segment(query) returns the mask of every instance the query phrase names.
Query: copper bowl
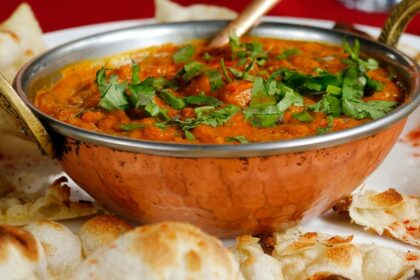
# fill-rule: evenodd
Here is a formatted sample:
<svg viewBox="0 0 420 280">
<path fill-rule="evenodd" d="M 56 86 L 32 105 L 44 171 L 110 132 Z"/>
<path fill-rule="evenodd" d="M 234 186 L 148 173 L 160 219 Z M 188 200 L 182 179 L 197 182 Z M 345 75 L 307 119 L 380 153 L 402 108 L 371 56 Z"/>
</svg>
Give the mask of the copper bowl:
<svg viewBox="0 0 420 280">
<path fill-rule="evenodd" d="M 360 39 L 363 51 L 377 58 L 384 64 L 392 66 L 409 93 L 409 100 L 384 117 L 357 127 L 324 135 L 283 141 L 237 145 L 195 145 L 142 141 L 92 132 L 64 123 L 41 112 L 32 103 L 35 90 L 49 84 L 58 78 L 58 70 L 67 65 L 85 59 L 96 59 L 132 49 L 170 42 L 178 43 L 189 39 L 209 37 L 227 23 L 220 21 L 203 21 L 140 26 L 91 36 L 72 42 L 51 50 L 37 58 L 23 68 L 16 77 L 14 86 L 21 98 L 37 117 L 46 127 L 52 139 L 58 161 L 69 176 L 100 203 L 122 216 L 140 223 L 148 223 L 170 220 L 190 222 L 213 234 L 224 237 L 247 233 L 255 234 L 281 229 L 318 215 L 327 209 L 342 196 L 348 194 L 363 182 L 383 160 L 397 140 L 407 117 L 420 103 L 420 68 L 408 57 L 390 46 L 348 33 L 318 28 L 272 22 L 264 22 L 252 31 L 252 35 L 300 40 L 311 40 L 340 44 L 343 37 Z"/>
</svg>

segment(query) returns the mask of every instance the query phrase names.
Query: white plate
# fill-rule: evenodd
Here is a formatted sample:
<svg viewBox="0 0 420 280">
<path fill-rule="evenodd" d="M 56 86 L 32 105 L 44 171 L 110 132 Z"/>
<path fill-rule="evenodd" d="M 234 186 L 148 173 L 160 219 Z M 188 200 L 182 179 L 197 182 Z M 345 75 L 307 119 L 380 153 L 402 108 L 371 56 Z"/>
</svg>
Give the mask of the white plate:
<svg viewBox="0 0 420 280">
<path fill-rule="evenodd" d="M 415 157 L 414 153 L 420 154 L 420 148 L 415 148 L 403 141 L 399 141 L 386 159 L 382 164 L 367 180 L 364 187 L 367 189 L 384 190 L 390 187 L 394 187 L 403 193 L 410 194 L 420 195 L 420 157 Z M 347 235 L 352 234 L 356 242 L 375 243 L 386 245 L 399 249 L 416 250 L 415 247 L 392 240 L 364 232 L 362 228 L 351 224 L 347 221 L 341 219 L 330 211 L 320 218 L 315 219 L 302 225 L 303 229 L 307 231 L 319 231 L 327 233 Z M 154 19 L 144 19 L 140 20 L 132 20 L 107 23 L 74 28 L 48 33 L 44 36 L 47 44 L 50 48 L 78 38 L 93 34 L 141 24 L 146 24 L 155 23 Z M 301 24 L 330 28 L 335 24 L 331 21 L 316 20 L 282 17 L 266 17 L 267 20 Z M 415 128 L 420 126 L 420 108 L 418 108 L 410 117 L 404 132 L 402 133 L 401 140 L 405 139 L 407 132 Z M 408 34 L 404 34 L 401 40 L 402 44 L 407 44 L 420 51 L 420 37 Z M 357 27 L 369 33 L 374 36 L 378 35 L 380 30 L 377 28 L 359 25 Z M 71 186 L 80 193 L 79 189 L 72 181 Z M 233 240 L 225 240 L 226 245 L 232 244 Z M 77 227 L 78 222 L 71 227 Z"/>
</svg>

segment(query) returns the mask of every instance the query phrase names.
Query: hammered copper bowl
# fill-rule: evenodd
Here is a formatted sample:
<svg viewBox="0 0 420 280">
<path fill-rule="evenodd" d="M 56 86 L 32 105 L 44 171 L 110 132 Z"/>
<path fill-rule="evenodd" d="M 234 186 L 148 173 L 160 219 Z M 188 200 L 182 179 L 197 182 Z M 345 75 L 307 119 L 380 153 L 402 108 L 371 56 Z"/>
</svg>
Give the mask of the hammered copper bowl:
<svg viewBox="0 0 420 280">
<path fill-rule="evenodd" d="M 284 228 L 318 215 L 330 207 L 337 199 L 348 194 L 363 182 L 383 160 L 397 140 L 408 115 L 419 103 L 419 67 L 406 56 L 394 49 L 378 42 L 359 37 L 364 52 L 377 57 L 383 64 L 392 66 L 409 93 L 408 101 L 385 117 L 354 128 L 319 136 L 283 141 L 237 145 L 191 145 L 142 141 L 112 136 L 85 130 L 61 122 L 39 111 L 32 103 L 36 89 L 48 85 L 58 78 L 57 71 L 64 66 L 82 60 L 99 58 L 125 51 L 170 42 L 178 43 L 194 38 L 207 38 L 224 26 L 226 22 L 212 21 L 206 22 L 160 24 L 130 28 L 92 36 L 58 47 L 37 58 L 22 69 L 15 80 L 15 88 L 20 96 L 47 128 L 52 136 L 57 154 L 57 159 L 67 174 L 80 186 L 106 207 L 125 217 L 140 223 L 149 223 L 167 220 L 174 220 L 190 222 L 213 234 L 224 237 L 247 233 L 255 234 Z M 352 34 L 318 28 L 270 22 L 266 22 L 254 29 L 252 35 L 324 42 L 340 44 L 343 38 L 354 39 Z"/>
</svg>

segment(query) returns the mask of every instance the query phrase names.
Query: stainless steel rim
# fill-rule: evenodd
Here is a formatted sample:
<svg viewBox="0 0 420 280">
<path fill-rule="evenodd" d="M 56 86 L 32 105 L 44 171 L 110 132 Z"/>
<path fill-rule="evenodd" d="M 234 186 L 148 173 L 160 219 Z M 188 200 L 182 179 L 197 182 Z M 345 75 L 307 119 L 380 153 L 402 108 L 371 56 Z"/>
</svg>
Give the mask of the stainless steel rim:
<svg viewBox="0 0 420 280">
<path fill-rule="evenodd" d="M 183 22 L 177 23 L 144 25 L 117 30 L 86 37 L 55 48 L 38 57 L 23 67 L 15 78 L 14 85 L 20 96 L 39 118 L 56 133 L 83 142 L 90 143 L 123 151 L 167 156 L 200 158 L 201 157 L 242 157 L 265 156 L 293 152 L 298 152 L 329 147 L 345 143 L 372 135 L 387 128 L 408 116 L 420 103 L 420 67 L 404 54 L 381 43 L 345 32 L 321 28 L 274 22 L 264 22 L 254 29 L 253 34 L 264 34 L 272 32 L 271 38 L 283 30 L 300 31 L 304 34 L 313 34 L 307 39 L 318 40 L 324 38 L 333 38 L 327 41 L 336 41 L 344 36 L 351 39 L 358 38 L 363 46 L 369 46 L 381 50 L 384 55 L 402 65 L 406 74 L 411 76 L 409 87 L 411 91 L 409 100 L 384 117 L 356 127 L 328 134 L 282 141 L 255 143 L 236 145 L 204 144 L 180 144 L 165 142 L 157 142 L 137 140 L 94 132 L 70 125 L 55 119 L 38 110 L 29 100 L 25 89 L 35 72 L 48 66 L 47 62 L 55 56 L 59 56 L 77 47 L 81 48 L 92 41 L 105 40 L 121 34 L 128 33 L 138 30 L 144 32 L 158 30 L 183 30 L 189 29 L 198 30 L 211 27 L 215 31 L 227 23 L 224 21 L 202 21 L 198 22 Z"/>
</svg>

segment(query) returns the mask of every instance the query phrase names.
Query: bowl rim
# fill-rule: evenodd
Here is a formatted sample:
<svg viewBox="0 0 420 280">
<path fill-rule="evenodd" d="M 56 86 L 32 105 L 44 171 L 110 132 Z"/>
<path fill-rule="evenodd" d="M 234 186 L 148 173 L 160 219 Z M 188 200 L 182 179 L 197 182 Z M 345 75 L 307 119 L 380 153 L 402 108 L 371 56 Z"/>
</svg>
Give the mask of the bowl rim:
<svg viewBox="0 0 420 280">
<path fill-rule="evenodd" d="M 405 118 L 420 105 L 420 67 L 409 57 L 396 49 L 377 41 L 348 32 L 318 27 L 270 21 L 264 21 L 255 28 L 260 29 L 268 27 L 302 28 L 306 30 L 321 33 L 331 33 L 335 36 L 340 34 L 344 37 L 353 39 L 357 38 L 361 43 L 366 42 L 376 45 L 383 49 L 385 53 L 396 55 L 406 63 L 409 67 L 404 67 L 410 74 L 412 86 L 412 91 L 409 99 L 394 110 L 383 117 L 352 128 L 342 130 L 324 134 L 287 140 L 241 144 L 190 144 L 141 140 L 97 132 L 85 129 L 63 122 L 48 115 L 39 110 L 29 99 L 23 88 L 23 76 L 37 64 L 47 57 L 59 51 L 90 40 L 106 36 L 112 36 L 119 33 L 139 29 L 149 29 L 171 27 L 182 27 L 194 25 L 196 29 L 201 24 L 213 24 L 224 25 L 228 21 L 211 20 L 209 21 L 191 21 L 171 23 L 159 23 L 143 25 L 143 24 L 87 36 L 61 45 L 51 49 L 33 59 L 21 68 L 14 80 L 14 87 L 27 106 L 34 112 L 36 116 L 49 126 L 54 132 L 81 142 L 89 143 L 122 151 L 166 156 L 198 158 L 203 157 L 218 158 L 267 156 L 293 152 L 299 152 L 330 147 L 367 137 L 386 129 L 392 125 Z"/>
</svg>

